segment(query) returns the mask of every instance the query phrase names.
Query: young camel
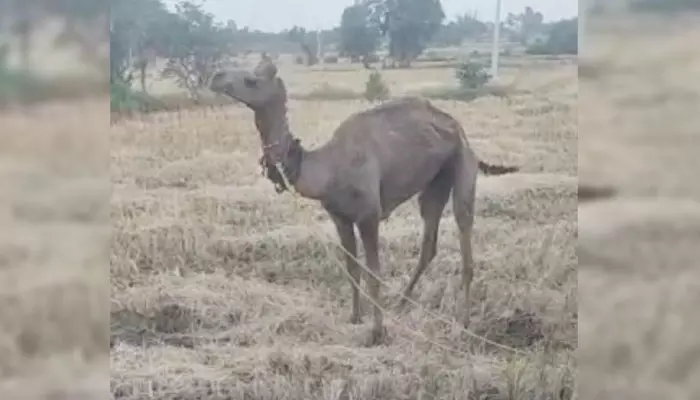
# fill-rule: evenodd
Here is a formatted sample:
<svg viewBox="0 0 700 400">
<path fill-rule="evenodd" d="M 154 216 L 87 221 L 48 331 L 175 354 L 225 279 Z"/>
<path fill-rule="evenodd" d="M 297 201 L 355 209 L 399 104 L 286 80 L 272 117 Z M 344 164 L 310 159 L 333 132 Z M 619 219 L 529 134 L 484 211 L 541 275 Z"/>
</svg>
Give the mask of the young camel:
<svg viewBox="0 0 700 400">
<path fill-rule="evenodd" d="M 469 295 L 473 274 L 472 247 L 471 243 L 477 170 L 493 175 L 515 172 L 519 168 L 493 165 L 480 161 L 469 146 L 463 128 L 453 117 L 420 98 L 404 98 L 387 102 L 371 109 L 354 114 L 341 123 L 327 143 L 314 150 L 303 149 L 299 139 L 293 136 L 288 125 L 286 88 L 273 63 L 262 59 L 252 72 L 222 70 L 214 75 L 210 84 L 211 90 L 242 102 L 253 111 L 263 150 L 261 163 L 279 193 L 288 189 L 283 178 L 275 166 L 280 164 L 289 182 L 300 195 L 320 202 L 330 215 L 346 253 L 346 269 L 353 280 L 351 324 L 361 323 L 358 286 L 361 270 L 356 258 L 357 250 L 354 226 L 357 226 L 366 254 L 366 266 L 379 277 L 378 232 L 380 221 L 387 219 L 394 209 L 418 193 L 423 226 L 423 236 L 418 264 L 403 293 L 407 298 L 435 255 L 440 219 L 451 192 L 460 238 L 464 299 L 463 324 L 468 325 L 470 308 Z M 373 312 L 374 321 L 368 344 L 375 345 L 381 342 L 385 334 L 379 289 L 380 282 L 372 276 L 366 276 L 369 295 L 375 304 Z"/>
</svg>

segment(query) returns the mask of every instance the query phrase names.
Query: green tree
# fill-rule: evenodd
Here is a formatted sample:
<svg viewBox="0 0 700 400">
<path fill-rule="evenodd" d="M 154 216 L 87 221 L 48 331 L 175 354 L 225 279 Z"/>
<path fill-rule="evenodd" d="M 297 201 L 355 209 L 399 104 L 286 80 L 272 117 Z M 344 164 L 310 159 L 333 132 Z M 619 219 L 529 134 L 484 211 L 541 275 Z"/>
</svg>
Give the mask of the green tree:
<svg viewBox="0 0 700 400">
<path fill-rule="evenodd" d="M 376 51 L 380 37 L 378 27 L 370 22 L 371 12 L 370 8 L 363 4 L 356 4 L 345 8 L 341 18 L 339 51 L 342 56 L 350 57 L 354 61 L 362 59 L 366 69 L 369 68 L 368 57 Z"/>
<path fill-rule="evenodd" d="M 487 32 L 488 31 L 485 23 L 478 19 L 475 13 L 473 14 L 466 14 L 456 17 L 455 23 L 466 38 L 475 38 Z"/>
<path fill-rule="evenodd" d="M 151 60 L 159 55 L 165 55 L 164 47 L 168 36 L 168 27 L 173 16 L 160 0 L 119 0 L 114 3 L 110 12 L 110 47 L 117 46 L 117 50 L 110 48 L 110 66 L 120 71 L 116 77 L 131 75 L 134 69 L 139 72 L 142 90 L 146 91 L 147 70 Z M 112 72 L 113 79 L 115 76 Z"/>
<path fill-rule="evenodd" d="M 475 39 L 488 31 L 487 27 L 485 23 L 477 19 L 475 15 L 469 14 L 465 14 L 459 16 L 449 23 L 442 25 L 433 38 L 433 42 L 441 45 L 452 46 L 460 46 L 465 39 Z"/>
<path fill-rule="evenodd" d="M 440 0 L 369 0 L 365 3 L 373 10 L 373 20 L 380 28 L 381 33 L 389 38 L 389 55 L 402 66 L 406 67 L 421 54 L 435 34 L 440 28 L 445 16 Z"/>
<path fill-rule="evenodd" d="M 77 46 L 82 61 L 104 70 L 109 63 L 109 55 L 103 45 L 109 41 L 108 32 L 108 26 L 110 8 L 116 0 L 17 0 L 37 4 L 40 8 L 39 17 L 57 17 L 65 22 L 62 30 L 56 38 L 55 44 L 59 46 Z"/>
<path fill-rule="evenodd" d="M 77 46 L 84 61 L 89 61 L 99 67 L 105 67 L 109 56 L 98 51 L 101 46 L 108 42 L 107 17 L 109 13 L 110 0 L 1 0 L 0 5 L 0 30 L 13 34 L 18 38 L 20 56 L 24 69 L 31 69 L 30 55 L 32 51 L 34 32 L 39 28 L 50 18 L 64 22 L 62 29 L 58 36 L 56 44 L 60 45 L 69 44 Z"/>
<path fill-rule="evenodd" d="M 536 12 L 528 5 L 522 13 L 518 14 L 509 13 L 507 16 L 505 25 L 513 31 L 515 35 L 514 39 L 524 45 L 528 44 L 533 37 L 542 32 L 544 27 L 543 20 L 543 16 L 541 12 Z"/>
<path fill-rule="evenodd" d="M 534 44 L 528 47 L 527 54 L 578 54 L 578 18 L 559 20 L 549 26 L 547 38 L 543 42 Z"/>
<path fill-rule="evenodd" d="M 291 30 L 288 31 L 287 35 L 290 40 L 300 45 L 306 57 L 306 62 L 307 66 L 311 66 L 318 63 L 318 58 L 316 52 L 312 50 L 312 46 L 316 43 L 315 39 L 310 38 L 312 35 L 306 31 L 306 29 L 298 26 L 294 26 Z"/>
<path fill-rule="evenodd" d="M 231 52 L 234 37 L 232 31 L 224 25 L 216 23 L 213 15 L 202 10 L 201 5 L 186 1 L 182 1 L 176 5 L 176 12 L 170 16 L 163 26 L 163 30 L 167 33 L 160 50 L 165 56 L 167 60 L 163 73 L 163 77 L 174 78 L 179 86 L 187 89 L 191 97 L 196 100 L 200 97 L 201 90 L 205 88 L 208 81 Z"/>
<path fill-rule="evenodd" d="M 128 28 L 124 21 L 118 20 L 113 20 L 110 24 L 110 83 L 122 83 L 131 84 L 132 76 L 130 69 L 131 65 L 130 54 L 130 37 Z"/>
</svg>

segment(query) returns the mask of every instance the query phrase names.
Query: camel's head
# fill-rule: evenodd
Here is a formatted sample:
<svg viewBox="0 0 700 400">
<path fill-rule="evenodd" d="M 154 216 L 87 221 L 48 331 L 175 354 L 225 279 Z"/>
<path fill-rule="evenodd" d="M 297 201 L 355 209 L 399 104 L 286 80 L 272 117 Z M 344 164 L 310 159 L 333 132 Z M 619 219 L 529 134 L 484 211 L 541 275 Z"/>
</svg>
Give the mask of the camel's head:
<svg viewBox="0 0 700 400">
<path fill-rule="evenodd" d="M 277 105 L 286 101 L 286 90 L 283 82 L 277 75 L 277 67 L 269 60 L 264 57 L 252 72 L 239 70 L 223 70 L 214 74 L 211 80 L 210 89 L 214 92 L 226 95 L 245 104 L 253 110 L 263 109 L 272 105 Z"/>
</svg>

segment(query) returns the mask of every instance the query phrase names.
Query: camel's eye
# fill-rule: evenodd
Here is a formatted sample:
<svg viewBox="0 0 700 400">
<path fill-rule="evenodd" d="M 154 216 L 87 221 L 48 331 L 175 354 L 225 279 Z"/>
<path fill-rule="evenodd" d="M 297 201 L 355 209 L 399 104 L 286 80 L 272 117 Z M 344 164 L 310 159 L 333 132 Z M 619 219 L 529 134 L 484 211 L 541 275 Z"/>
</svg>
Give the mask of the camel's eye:
<svg viewBox="0 0 700 400">
<path fill-rule="evenodd" d="M 245 78 L 244 79 L 244 83 L 247 88 L 255 88 L 257 85 L 257 81 L 255 78 L 247 77 Z"/>
</svg>

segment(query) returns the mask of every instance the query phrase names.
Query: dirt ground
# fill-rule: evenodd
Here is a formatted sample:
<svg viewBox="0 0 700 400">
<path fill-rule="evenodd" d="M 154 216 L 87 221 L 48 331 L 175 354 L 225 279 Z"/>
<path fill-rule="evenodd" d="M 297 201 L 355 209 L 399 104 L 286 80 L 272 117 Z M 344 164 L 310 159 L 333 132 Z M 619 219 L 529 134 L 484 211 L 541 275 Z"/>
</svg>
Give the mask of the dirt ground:
<svg viewBox="0 0 700 400">
<path fill-rule="evenodd" d="M 557 60 L 524 62 L 503 70 L 504 83 L 516 83 L 524 92 L 507 99 L 488 97 L 469 103 L 435 101 L 463 123 L 474 148 L 485 161 L 522 166 L 521 172 L 505 177 L 480 177 L 474 244 L 476 264 L 471 335 L 455 323 L 461 298 L 459 245 L 449 203 L 441 227 L 438 256 L 414 292 L 420 305 L 400 315 L 393 308 L 417 261 L 421 223 L 415 200 L 403 205 L 381 229 L 381 259 L 389 343 L 375 348 L 363 345 L 370 326 L 349 324 L 351 293 L 333 226 L 318 203 L 277 194 L 259 170 L 260 143 L 250 111 L 236 104 L 217 110 L 192 110 L 120 121 L 112 128 L 112 219 L 115 227 L 111 269 L 112 392 L 119 399 L 159 398 L 246 399 L 388 399 L 571 398 L 575 374 L 573 352 L 577 345 L 576 207 L 577 97 L 576 65 Z M 345 117 L 370 105 L 361 101 L 291 101 L 288 108 L 292 130 L 310 149 L 324 142 Z M 316 72 L 282 64 L 280 73 L 292 93 L 320 80 L 362 84 L 368 73 L 362 70 Z M 455 85 L 451 70 L 418 69 L 383 72 L 394 93 L 432 85 Z M 511 348 L 504 349 L 482 342 L 481 336 Z"/>
</svg>

